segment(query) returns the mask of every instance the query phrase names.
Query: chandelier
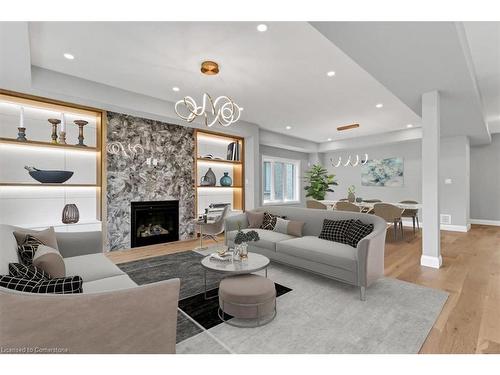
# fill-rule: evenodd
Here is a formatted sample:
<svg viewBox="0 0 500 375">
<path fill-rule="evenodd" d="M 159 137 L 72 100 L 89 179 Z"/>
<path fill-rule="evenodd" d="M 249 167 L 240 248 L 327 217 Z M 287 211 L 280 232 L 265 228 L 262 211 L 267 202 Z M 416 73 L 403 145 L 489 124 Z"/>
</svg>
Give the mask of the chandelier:
<svg viewBox="0 0 500 375">
<path fill-rule="evenodd" d="M 241 115 L 242 108 L 237 105 L 232 99 L 226 96 L 220 96 L 213 100 L 209 94 L 205 93 L 203 95 L 202 105 L 197 105 L 196 101 L 191 97 L 187 96 L 175 103 L 175 113 L 182 119 L 190 123 L 198 117 L 203 116 L 206 127 L 211 127 L 217 122 L 221 125 L 226 127 L 238 121 Z M 183 108 L 182 114 L 180 108 Z"/>
<path fill-rule="evenodd" d="M 349 156 L 347 160 L 348 161 L 343 162 L 341 157 L 339 157 L 337 161 L 334 161 L 331 157 L 330 160 L 332 162 L 332 166 L 336 168 L 342 166 L 346 167 L 349 166 L 355 167 L 359 165 L 363 166 L 364 165 L 368 162 L 368 155 L 369 154 L 365 153 L 364 158 L 364 160 L 361 160 L 358 154 L 355 155 L 355 160 L 352 159 L 354 159 L 350 154 Z"/>
</svg>

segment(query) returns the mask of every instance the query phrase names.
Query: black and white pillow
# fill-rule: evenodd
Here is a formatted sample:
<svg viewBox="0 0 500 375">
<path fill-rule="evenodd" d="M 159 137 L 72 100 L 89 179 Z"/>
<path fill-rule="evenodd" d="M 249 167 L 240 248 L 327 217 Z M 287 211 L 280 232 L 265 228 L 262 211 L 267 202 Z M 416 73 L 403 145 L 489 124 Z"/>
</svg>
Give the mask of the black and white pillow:
<svg viewBox="0 0 500 375">
<path fill-rule="evenodd" d="M 346 244 L 350 244 L 348 238 L 347 233 L 351 225 L 354 220 L 336 220 L 324 219 L 322 229 L 319 238 L 322 239 L 342 243 Z"/>
<path fill-rule="evenodd" d="M 45 280 L 30 280 L 8 275 L 0 276 L 0 287 L 2 287 L 22 292 L 53 294 L 69 294 L 82 293 L 83 291 L 82 285 L 83 283 L 81 276 L 75 276 Z"/>
<path fill-rule="evenodd" d="M 22 292 L 33 292 L 34 289 L 39 281 L 40 280 L 33 280 L 25 279 L 18 277 L 7 275 L 2 275 L 0 278 L 0 287 L 2 287 Z"/>
<path fill-rule="evenodd" d="M 262 229 L 271 230 L 271 231 L 274 230 L 278 216 L 267 212 L 264 212 L 263 222 L 260 228 Z"/>
<path fill-rule="evenodd" d="M 82 284 L 83 282 L 81 276 L 69 276 L 71 277 L 57 278 L 46 280 L 40 280 L 34 288 L 32 293 L 39 293 L 62 294 L 74 294 L 83 292 Z"/>
<path fill-rule="evenodd" d="M 34 236 L 27 234 L 25 240 L 22 244 L 18 246 L 18 251 L 19 257 L 21 261 L 24 265 L 31 265 L 34 257 L 35 253 L 39 246 L 44 244 Z"/>
<path fill-rule="evenodd" d="M 46 280 L 52 278 L 49 274 L 40 268 L 37 267 L 32 264 L 32 265 L 27 266 L 23 264 L 17 263 L 9 263 L 9 275 L 12 276 L 30 280 Z"/>
<path fill-rule="evenodd" d="M 374 228 L 374 224 L 365 224 L 359 220 L 353 220 L 353 221 L 348 230 L 347 235 L 349 245 L 356 248 L 360 240 L 365 237 L 372 232 Z"/>
</svg>

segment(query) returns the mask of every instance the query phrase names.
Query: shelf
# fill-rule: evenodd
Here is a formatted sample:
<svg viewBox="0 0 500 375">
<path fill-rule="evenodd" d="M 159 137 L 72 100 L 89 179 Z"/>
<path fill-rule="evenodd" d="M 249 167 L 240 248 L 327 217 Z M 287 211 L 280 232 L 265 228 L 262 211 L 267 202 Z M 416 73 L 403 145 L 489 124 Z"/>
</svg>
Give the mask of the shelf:
<svg viewBox="0 0 500 375">
<path fill-rule="evenodd" d="M 198 157 L 197 160 L 200 161 L 204 162 L 221 163 L 232 164 L 241 165 L 242 163 L 241 161 L 229 160 L 218 159 L 214 159 L 204 158 Z"/>
<path fill-rule="evenodd" d="M 87 147 L 67 144 L 56 144 L 48 142 L 28 140 L 29 141 L 18 141 L 12 138 L 6 138 L 0 137 L 0 143 L 7 144 L 11 144 L 19 146 L 24 146 L 43 147 L 59 149 L 74 150 L 92 152 L 98 152 L 97 148 L 88 146 Z"/>
<path fill-rule="evenodd" d="M 50 187 L 100 187 L 99 185 L 93 184 L 68 184 L 62 183 L 64 184 L 56 183 L 6 183 L 0 182 L 0 186 L 7 186 L 16 187 L 29 186 Z"/>
<path fill-rule="evenodd" d="M 240 189 L 244 187 L 242 186 L 197 186 L 197 188 L 214 188 L 229 189 L 233 188 L 236 189 Z"/>
</svg>

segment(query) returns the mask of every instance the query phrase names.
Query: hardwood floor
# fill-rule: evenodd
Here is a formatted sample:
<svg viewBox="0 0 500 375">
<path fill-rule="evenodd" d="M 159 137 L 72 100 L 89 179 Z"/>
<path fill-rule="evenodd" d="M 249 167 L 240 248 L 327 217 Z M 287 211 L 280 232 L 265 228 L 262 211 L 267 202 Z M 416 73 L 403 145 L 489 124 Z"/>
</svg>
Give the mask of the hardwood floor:
<svg viewBox="0 0 500 375">
<path fill-rule="evenodd" d="M 386 276 L 422 285 L 447 291 L 450 295 L 440 315 L 421 349 L 420 353 L 500 353 L 500 227 L 473 225 L 471 230 L 466 233 L 441 231 L 443 266 L 440 270 L 420 266 L 421 246 L 421 237 L 419 233 L 414 236 L 410 228 L 405 228 L 405 240 L 393 241 L 392 232 L 388 230 L 385 253 L 385 268 Z M 198 245 L 198 241 L 192 240 L 115 252 L 108 254 L 108 257 L 116 263 L 124 262 L 189 250 Z"/>
</svg>

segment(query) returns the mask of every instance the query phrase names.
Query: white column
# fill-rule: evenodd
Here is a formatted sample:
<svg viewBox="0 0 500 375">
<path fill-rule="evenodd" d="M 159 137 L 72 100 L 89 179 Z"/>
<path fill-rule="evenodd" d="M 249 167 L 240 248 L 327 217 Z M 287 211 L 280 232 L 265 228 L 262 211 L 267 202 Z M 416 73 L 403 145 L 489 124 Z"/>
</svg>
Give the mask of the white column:
<svg viewBox="0 0 500 375">
<path fill-rule="evenodd" d="M 422 95 L 422 198 L 423 203 L 422 214 L 423 227 L 422 242 L 422 250 L 421 265 L 436 268 L 441 268 L 442 262 L 440 247 L 440 224 L 439 193 L 439 171 L 440 149 L 440 99 L 438 91 L 433 91 Z"/>
</svg>

